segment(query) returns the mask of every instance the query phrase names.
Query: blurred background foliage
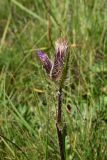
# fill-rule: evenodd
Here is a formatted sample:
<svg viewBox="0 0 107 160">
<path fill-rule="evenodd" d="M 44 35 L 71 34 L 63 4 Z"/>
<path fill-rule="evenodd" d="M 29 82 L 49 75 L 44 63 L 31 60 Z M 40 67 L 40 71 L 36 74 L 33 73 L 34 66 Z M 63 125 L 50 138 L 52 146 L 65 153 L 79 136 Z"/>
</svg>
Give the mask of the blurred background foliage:
<svg viewBox="0 0 107 160">
<path fill-rule="evenodd" d="M 6 0 L 4 1 L 0 0 L 0 160 L 9 159 L 22 160 L 26 159 L 37 160 L 60 160 L 55 123 L 56 114 L 57 85 L 52 82 L 47 77 L 36 55 L 37 50 L 43 50 L 53 59 L 55 53 L 54 46 L 55 41 L 60 37 L 64 37 L 68 40 L 70 47 L 70 54 L 69 73 L 65 84 L 64 93 L 63 107 L 64 119 L 67 125 L 66 148 L 66 160 L 107 160 L 107 78 L 107 1 L 105 0 L 54 0 Z M 71 109 L 70 114 L 67 110 L 67 105 L 70 105 Z"/>
</svg>

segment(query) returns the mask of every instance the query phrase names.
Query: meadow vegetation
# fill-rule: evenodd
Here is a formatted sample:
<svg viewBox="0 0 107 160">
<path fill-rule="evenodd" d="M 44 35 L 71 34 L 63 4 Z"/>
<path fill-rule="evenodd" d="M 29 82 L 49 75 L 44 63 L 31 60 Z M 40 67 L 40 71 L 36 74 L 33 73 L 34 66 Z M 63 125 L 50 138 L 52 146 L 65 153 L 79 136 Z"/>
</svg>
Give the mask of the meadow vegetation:
<svg viewBox="0 0 107 160">
<path fill-rule="evenodd" d="M 69 70 L 63 91 L 63 119 L 66 123 L 67 127 L 66 143 L 65 144 L 67 160 L 107 160 L 107 1 L 105 0 L 48 0 L 0 0 L 0 160 L 60 160 L 56 128 L 55 123 L 56 119 L 57 93 L 57 85 L 48 78 L 47 77 L 37 56 L 37 50 L 44 50 L 52 59 L 55 53 L 54 44 L 59 37 L 64 37 L 68 40 L 70 47 L 70 53 Z M 71 108 L 69 112 L 69 107 Z"/>
</svg>

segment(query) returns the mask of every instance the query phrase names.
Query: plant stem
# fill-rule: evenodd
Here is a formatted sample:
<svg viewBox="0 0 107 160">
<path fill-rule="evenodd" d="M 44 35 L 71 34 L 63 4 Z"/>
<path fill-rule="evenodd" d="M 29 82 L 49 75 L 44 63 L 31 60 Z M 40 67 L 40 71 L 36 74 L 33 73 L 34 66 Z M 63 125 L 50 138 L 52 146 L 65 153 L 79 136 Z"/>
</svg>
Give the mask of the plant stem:
<svg viewBox="0 0 107 160">
<path fill-rule="evenodd" d="M 61 160 L 65 160 L 65 145 L 64 138 L 65 140 L 64 136 L 66 135 L 63 135 L 63 131 L 62 116 L 62 88 L 60 85 L 58 95 L 58 101 L 57 116 L 57 121 L 56 125 L 58 138 L 59 146 L 60 150 L 60 154 Z"/>
</svg>

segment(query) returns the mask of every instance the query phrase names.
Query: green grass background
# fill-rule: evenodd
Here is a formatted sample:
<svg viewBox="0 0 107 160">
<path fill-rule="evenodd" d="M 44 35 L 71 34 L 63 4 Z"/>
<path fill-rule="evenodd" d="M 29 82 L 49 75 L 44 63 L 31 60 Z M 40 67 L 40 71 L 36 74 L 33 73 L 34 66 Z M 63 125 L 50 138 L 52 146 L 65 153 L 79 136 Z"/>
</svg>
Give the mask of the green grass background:
<svg viewBox="0 0 107 160">
<path fill-rule="evenodd" d="M 44 72 L 36 54 L 39 49 L 44 50 L 52 59 L 55 53 L 54 44 L 57 39 L 62 36 L 67 38 L 70 45 L 74 44 L 75 47 L 70 47 L 70 54 L 69 73 L 65 85 L 63 99 L 63 118 L 67 125 L 66 148 L 66 160 L 107 160 L 107 1 L 105 0 L 48 0 L 0 0 L 0 160 L 60 160 L 55 121 L 56 121 L 57 91 L 57 85 L 50 81 L 50 80 Z M 66 108 L 68 104 L 71 106 L 71 113 L 67 112 Z"/>
</svg>

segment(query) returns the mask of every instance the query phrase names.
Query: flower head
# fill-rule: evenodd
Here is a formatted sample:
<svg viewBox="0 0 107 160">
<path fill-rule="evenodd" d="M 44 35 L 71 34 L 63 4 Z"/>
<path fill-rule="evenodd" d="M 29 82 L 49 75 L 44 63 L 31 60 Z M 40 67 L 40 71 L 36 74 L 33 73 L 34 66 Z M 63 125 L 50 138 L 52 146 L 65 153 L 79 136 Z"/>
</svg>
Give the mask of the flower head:
<svg viewBox="0 0 107 160">
<path fill-rule="evenodd" d="M 63 72 L 65 59 L 66 59 L 68 46 L 67 41 L 63 39 L 58 39 L 55 44 L 55 48 L 56 52 L 54 63 L 53 68 L 51 75 L 52 79 L 57 80 L 55 81 L 60 80 L 61 77 Z"/>
<path fill-rule="evenodd" d="M 57 58 L 64 60 L 65 57 L 67 53 L 68 45 L 66 40 L 64 39 L 60 39 L 62 38 L 59 39 L 56 41 L 55 46 L 56 54 Z"/>
<path fill-rule="evenodd" d="M 38 56 L 40 59 L 42 63 L 44 68 L 49 76 L 52 80 L 57 81 L 61 79 L 63 73 L 65 58 L 66 60 L 68 46 L 67 41 L 63 39 L 58 39 L 55 44 L 55 49 L 56 53 L 55 56 L 54 63 L 52 63 L 48 56 L 42 51 L 38 51 Z"/>
<path fill-rule="evenodd" d="M 38 51 L 38 53 L 37 53 L 39 58 L 40 58 L 41 63 L 42 62 L 44 68 L 47 73 L 47 74 L 51 74 L 50 73 L 52 67 L 52 63 L 49 58 L 47 54 L 46 54 L 42 51 Z"/>
</svg>

